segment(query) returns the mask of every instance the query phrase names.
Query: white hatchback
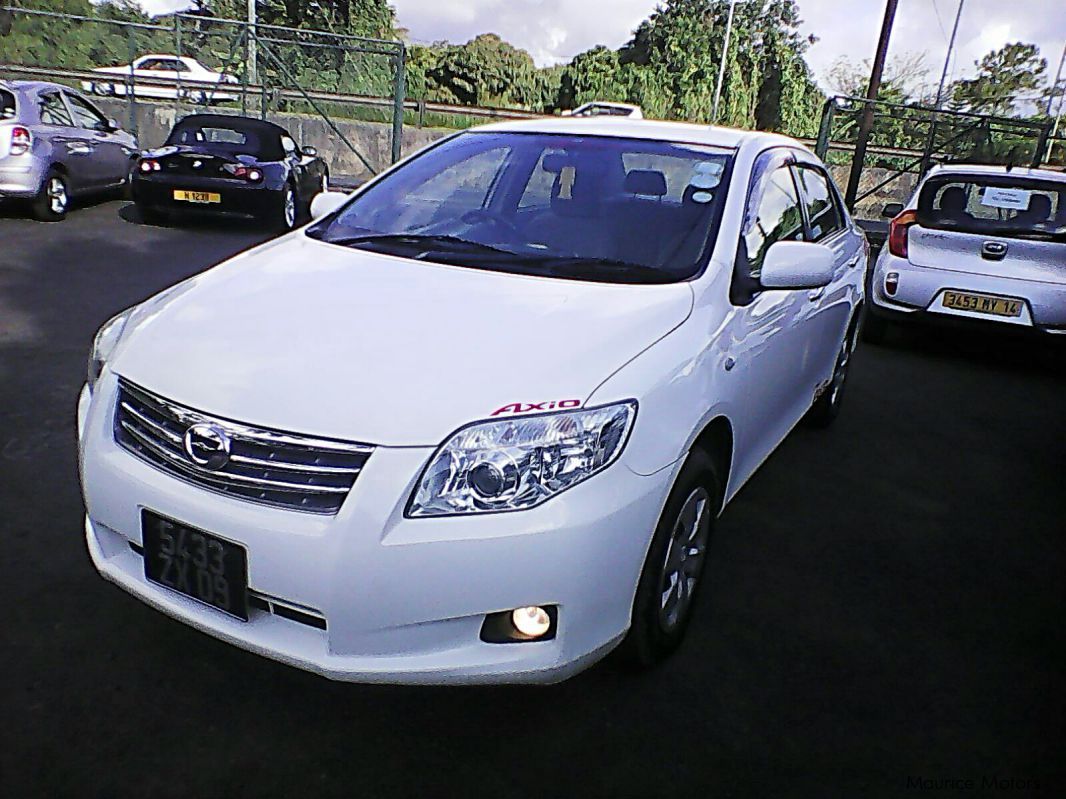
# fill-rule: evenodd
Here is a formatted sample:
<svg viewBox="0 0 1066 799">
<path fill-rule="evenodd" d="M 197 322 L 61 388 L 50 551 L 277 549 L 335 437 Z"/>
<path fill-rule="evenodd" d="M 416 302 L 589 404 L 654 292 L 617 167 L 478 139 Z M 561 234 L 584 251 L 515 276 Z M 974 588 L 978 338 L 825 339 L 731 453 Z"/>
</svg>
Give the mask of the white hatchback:
<svg viewBox="0 0 1066 799">
<path fill-rule="evenodd" d="M 247 251 L 107 321 L 96 337 L 78 413 L 87 546 L 99 573 L 152 606 L 235 645 L 336 679 L 411 683 L 557 681 L 585 668 L 621 643 L 636 661 L 650 665 L 676 649 L 690 621 L 717 514 L 802 417 L 824 426 L 838 413 L 863 298 L 864 237 L 852 222 L 822 164 L 797 141 L 774 135 L 660 122 L 550 119 L 487 126 L 446 138 L 384 173 L 353 196 L 320 195 L 314 224 Z"/>
<path fill-rule="evenodd" d="M 1028 330 L 1056 335 L 1066 334 L 1066 174 L 1046 170 L 976 165 L 947 165 L 934 168 L 920 183 L 906 207 L 885 207 L 893 217 L 887 242 L 871 272 L 868 316 L 863 327 L 865 340 L 882 341 L 892 325 L 917 321 L 999 325 L 1000 329 Z"/>
</svg>

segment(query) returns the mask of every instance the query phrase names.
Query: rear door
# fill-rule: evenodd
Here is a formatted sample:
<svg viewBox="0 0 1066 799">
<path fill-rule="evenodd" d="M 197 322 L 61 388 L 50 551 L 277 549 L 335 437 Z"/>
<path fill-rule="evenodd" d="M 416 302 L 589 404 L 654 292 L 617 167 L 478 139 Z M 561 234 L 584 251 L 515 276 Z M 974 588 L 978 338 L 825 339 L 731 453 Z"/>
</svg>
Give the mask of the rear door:
<svg viewBox="0 0 1066 799">
<path fill-rule="evenodd" d="M 73 92 L 68 91 L 64 93 L 75 123 L 91 137 L 94 149 L 91 167 L 97 186 L 117 186 L 125 179 L 129 166 L 129 157 L 123 136 L 116 135 L 111 129 L 107 120 L 103 113 L 88 101 Z"/>
<path fill-rule="evenodd" d="M 827 286 L 805 292 L 807 301 L 802 310 L 801 323 L 807 338 L 802 367 L 805 382 L 812 391 L 831 376 L 854 304 L 852 271 L 861 269 L 864 250 L 861 240 L 852 230 L 839 197 L 824 169 L 812 163 L 797 163 L 794 168 L 802 198 L 808 240 L 822 244 L 833 251 L 835 267 L 833 280 Z"/>
</svg>

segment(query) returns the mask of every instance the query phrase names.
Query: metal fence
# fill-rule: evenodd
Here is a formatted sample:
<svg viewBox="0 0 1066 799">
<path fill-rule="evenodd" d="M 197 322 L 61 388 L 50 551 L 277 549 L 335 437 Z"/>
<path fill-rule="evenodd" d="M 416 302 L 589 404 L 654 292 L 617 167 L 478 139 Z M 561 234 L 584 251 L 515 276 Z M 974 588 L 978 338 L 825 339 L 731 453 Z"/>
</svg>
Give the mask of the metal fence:
<svg viewBox="0 0 1066 799">
<path fill-rule="evenodd" d="M 393 162 L 400 158 L 405 108 L 405 47 L 401 42 L 178 13 L 149 24 L 5 6 L 0 8 L 0 77 L 51 80 L 80 86 L 96 94 L 126 101 L 129 130 L 138 135 L 140 103 L 170 103 L 178 115 L 217 106 L 221 110 L 270 118 L 280 114 L 305 114 L 322 120 L 340 144 L 349 149 L 372 174 L 377 167 L 336 123 L 341 118 L 391 123 L 390 149 Z M 194 72 L 133 69 L 132 64 L 146 55 L 192 58 L 223 77 L 221 81 L 196 79 Z M 120 67 L 109 74 L 93 71 L 102 67 Z"/>
<path fill-rule="evenodd" d="M 871 103 L 861 98 L 840 96 L 829 98 L 825 103 L 818 137 L 815 146 L 816 153 L 831 166 L 846 167 L 853 175 L 857 189 L 848 199 L 853 209 L 869 212 L 879 199 L 891 192 L 898 195 L 901 187 L 912 187 L 933 164 L 962 162 L 1024 166 L 1052 165 L 1061 167 L 1066 161 L 1066 137 L 1054 133 L 1053 122 L 1001 117 L 879 101 Z M 856 162 L 854 157 L 862 114 L 867 106 L 871 108 L 873 120 L 869 144 L 862 163 Z"/>
</svg>

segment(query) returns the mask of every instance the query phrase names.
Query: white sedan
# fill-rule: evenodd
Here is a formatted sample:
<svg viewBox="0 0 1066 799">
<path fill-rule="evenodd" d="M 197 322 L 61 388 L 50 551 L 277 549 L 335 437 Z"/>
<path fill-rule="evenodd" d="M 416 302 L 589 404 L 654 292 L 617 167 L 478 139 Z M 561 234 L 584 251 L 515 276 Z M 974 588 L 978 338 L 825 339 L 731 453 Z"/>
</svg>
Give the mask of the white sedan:
<svg viewBox="0 0 1066 799">
<path fill-rule="evenodd" d="M 180 96 L 199 102 L 225 102 L 239 99 L 238 95 L 218 91 L 216 87 L 226 84 L 237 84 L 237 79 L 231 75 L 225 75 L 210 69 L 193 58 L 166 54 L 150 54 L 138 58 L 128 65 L 98 68 L 91 71 L 101 74 L 101 79 L 82 82 L 82 89 L 103 96 L 126 96 L 128 81 L 135 97 L 170 99 Z"/>
<path fill-rule="evenodd" d="M 153 607 L 236 646 L 340 680 L 421 683 L 558 681 L 586 667 L 620 644 L 637 664 L 655 664 L 676 649 L 693 617 L 718 514 L 801 418 L 826 426 L 839 412 L 863 299 L 864 237 L 850 219 L 823 164 L 799 142 L 781 136 L 665 122 L 554 118 L 486 126 L 448 137 L 381 175 L 352 196 L 324 193 L 313 204 L 316 221 L 164 291 L 106 322 L 96 337 L 77 413 L 86 538 L 92 561 L 103 576 Z"/>
</svg>

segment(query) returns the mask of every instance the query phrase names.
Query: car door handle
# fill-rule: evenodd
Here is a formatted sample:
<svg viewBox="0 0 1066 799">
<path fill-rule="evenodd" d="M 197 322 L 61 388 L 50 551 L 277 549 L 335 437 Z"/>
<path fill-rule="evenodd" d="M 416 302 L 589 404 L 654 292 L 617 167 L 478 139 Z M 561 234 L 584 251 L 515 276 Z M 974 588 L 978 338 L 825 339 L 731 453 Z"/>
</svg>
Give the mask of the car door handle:
<svg viewBox="0 0 1066 799">
<path fill-rule="evenodd" d="M 859 263 L 861 259 L 861 255 L 855 255 L 854 257 L 848 260 L 846 264 L 848 268 L 852 268 L 856 267 Z"/>
<path fill-rule="evenodd" d="M 825 292 L 825 287 L 822 287 L 809 291 L 808 296 L 809 301 L 815 301 L 819 300 L 824 296 Z"/>
</svg>

